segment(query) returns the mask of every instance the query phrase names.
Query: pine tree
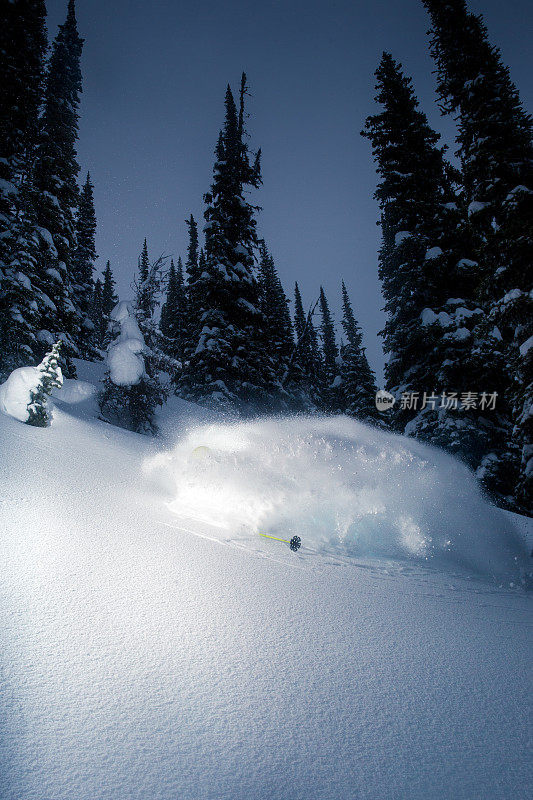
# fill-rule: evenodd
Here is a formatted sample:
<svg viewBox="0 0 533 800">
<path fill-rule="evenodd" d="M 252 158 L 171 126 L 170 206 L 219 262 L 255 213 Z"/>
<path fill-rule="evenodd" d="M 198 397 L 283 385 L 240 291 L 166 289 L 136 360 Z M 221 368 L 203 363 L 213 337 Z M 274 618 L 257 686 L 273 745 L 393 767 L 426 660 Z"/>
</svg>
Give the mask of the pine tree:
<svg viewBox="0 0 533 800">
<path fill-rule="evenodd" d="M 108 369 L 103 382 L 103 388 L 99 396 L 100 411 L 103 419 L 136 432 L 155 435 L 158 431 L 155 416 L 156 409 L 164 403 L 167 396 L 167 389 L 160 377 L 161 370 L 168 371 L 169 360 L 161 350 L 161 337 L 156 324 L 155 315 L 158 306 L 163 276 L 164 257 L 150 263 L 146 238 L 138 264 L 138 273 L 133 285 L 135 296 L 133 304 L 118 303 L 110 315 L 109 344 L 107 350 Z"/>
<path fill-rule="evenodd" d="M 341 349 L 341 384 L 343 412 L 360 420 L 372 422 L 378 421 L 382 422 L 383 418 L 377 410 L 375 402 L 377 388 L 374 374 L 370 367 L 362 342 L 362 331 L 354 316 L 353 311 L 344 282 L 342 282 L 343 312 L 342 325 L 346 339 L 346 343 Z"/>
<path fill-rule="evenodd" d="M 101 357 L 103 349 L 109 344 L 108 337 L 108 330 L 110 326 L 110 315 L 118 302 L 118 298 L 115 292 L 115 284 L 109 260 L 108 259 L 103 275 L 103 281 L 99 278 L 95 281 L 90 304 L 90 318 L 94 326 L 94 345 L 96 349 L 96 356 Z"/>
<path fill-rule="evenodd" d="M 51 417 L 48 405 L 48 399 L 54 388 L 61 388 L 63 381 L 62 373 L 59 364 L 59 353 L 61 345 L 61 341 L 57 341 L 53 346 L 50 352 L 47 353 L 37 369 L 40 374 L 38 385 L 30 394 L 30 402 L 28 405 L 28 417 L 27 424 L 38 427 L 46 427 L 50 422 Z"/>
<path fill-rule="evenodd" d="M 322 362 L 323 366 L 321 392 L 323 407 L 327 412 L 339 412 L 341 403 L 340 391 L 339 358 L 339 352 L 336 341 L 335 329 L 328 302 L 322 286 L 320 286 L 319 304 L 321 316 L 320 334 L 322 349 Z"/>
<path fill-rule="evenodd" d="M 161 337 L 155 317 L 160 301 L 163 280 L 164 256 L 150 262 L 148 254 L 147 242 L 145 238 L 139 262 L 138 276 L 134 284 L 135 294 L 133 313 L 143 338 L 144 373 L 142 379 L 132 389 L 130 400 L 130 416 L 137 421 L 133 429 L 139 432 L 147 431 L 158 432 L 154 418 L 155 408 L 166 400 L 167 390 L 160 377 L 160 372 L 165 371 L 173 375 L 177 367 L 175 360 L 167 357 L 161 346 Z"/>
<path fill-rule="evenodd" d="M 244 123 L 244 104 L 247 91 L 246 77 L 243 73 L 240 91 L 240 106 L 237 110 L 230 87 L 226 90 L 225 107 L 226 111 L 224 127 L 218 139 L 212 186 L 204 198 L 207 206 L 205 211 L 206 265 L 191 290 L 201 304 L 197 311 L 196 330 L 189 360 L 181 382 L 181 390 L 190 398 L 206 403 L 220 403 L 246 410 L 252 406 L 266 408 L 271 400 L 275 380 L 273 362 L 261 346 L 264 340 L 259 305 L 259 287 L 254 268 L 254 250 L 258 245 L 255 214 L 258 209 L 245 199 L 246 191 L 260 186 L 260 150 L 251 161 Z"/>
<path fill-rule="evenodd" d="M 198 277 L 199 255 L 199 244 L 197 224 L 192 213 L 189 218 L 185 221 L 188 229 L 189 237 L 189 241 L 187 253 L 186 271 L 188 276 L 189 283 L 194 283 Z"/>
<path fill-rule="evenodd" d="M 300 290 L 296 281 L 294 296 L 294 322 L 295 344 L 289 366 L 290 376 L 302 390 L 302 399 L 312 406 L 317 407 L 321 404 L 322 365 L 316 332 L 313 322 L 313 317 L 318 301 L 305 315 Z"/>
<path fill-rule="evenodd" d="M 79 339 L 76 343 L 79 351 L 83 358 L 91 358 L 94 354 L 94 330 L 90 315 L 90 310 L 94 287 L 94 263 L 97 257 L 95 246 L 96 222 L 93 193 L 93 186 L 88 172 L 87 177 L 79 198 L 78 209 L 76 221 L 76 246 L 72 260 L 71 281 L 75 302 L 81 322 L 81 326 Z"/>
<path fill-rule="evenodd" d="M 482 17 L 469 13 L 465 0 L 447 0 L 446 4 L 434 0 L 423 0 L 431 18 L 431 49 L 437 65 L 438 89 L 442 112 L 455 114 L 458 121 L 458 141 L 465 191 L 472 227 L 476 235 L 477 257 L 481 265 L 478 295 L 489 303 L 491 317 L 508 348 L 506 371 L 510 378 L 504 391 L 512 396 L 515 439 L 521 448 L 522 462 L 515 497 L 533 512 L 533 418 L 529 410 L 533 402 L 533 363 L 525 345 L 533 334 L 533 274 L 531 268 L 531 254 L 533 246 L 533 145 L 531 117 L 526 113 L 497 48 L 490 44 Z"/>
<path fill-rule="evenodd" d="M 294 338 L 293 327 L 287 299 L 275 267 L 274 260 L 263 240 L 260 246 L 259 276 L 260 292 L 260 309 L 262 314 L 264 327 L 265 343 L 268 352 L 274 355 L 277 379 L 283 383 L 285 390 L 292 391 L 288 377 L 289 363 L 294 347 Z"/>
<path fill-rule="evenodd" d="M 192 214 L 189 219 L 185 220 L 188 230 L 189 241 L 185 269 L 187 276 L 187 284 L 184 290 L 185 296 L 185 312 L 183 344 L 183 361 L 188 361 L 196 348 L 200 330 L 199 323 L 201 304 L 201 297 L 197 296 L 197 281 L 199 276 L 204 270 L 205 265 L 203 252 L 199 252 L 199 244 L 197 224 Z"/>
<path fill-rule="evenodd" d="M 34 333 L 38 328 L 39 308 L 35 291 L 35 278 L 37 245 L 33 231 L 34 213 L 31 173 L 38 128 L 38 117 L 42 91 L 45 52 L 47 47 L 45 23 L 46 10 L 44 0 L 20 0 L 16 3 L 3 2 L 0 9 L 0 150 L 0 381 L 14 369 L 36 360 L 39 347 Z"/>
<path fill-rule="evenodd" d="M 72 261 L 75 249 L 75 220 L 74 213 L 78 199 L 77 177 L 79 169 L 76 159 L 76 143 L 78 135 L 78 110 L 81 87 L 80 61 L 83 41 L 78 35 L 74 0 L 69 0 L 66 22 L 61 26 L 53 44 L 46 78 L 45 99 L 41 131 L 34 171 L 34 180 L 37 202 L 37 218 L 40 242 L 38 260 L 38 281 L 43 303 L 42 332 L 41 336 L 44 341 L 50 340 L 51 333 L 63 341 L 62 353 L 67 376 L 76 374 L 70 358 L 78 354 L 76 343 L 79 339 L 80 320 L 72 300 Z"/>
<path fill-rule="evenodd" d="M 138 323 L 134 308 L 130 304 L 122 302 L 117 305 L 111 314 L 110 329 L 110 341 L 107 354 L 108 367 L 103 382 L 103 388 L 99 395 L 99 405 L 102 419 L 138 433 L 155 435 L 158 431 L 154 416 L 156 407 L 164 402 L 164 394 L 156 376 L 149 374 L 152 355 L 145 342 Z"/>
<path fill-rule="evenodd" d="M 138 263 L 139 279 L 138 278 L 139 285 L 146 284 L 149 275 L 150 265 L 148 253 L 147 242 L 145 237 L 143 244 L 142 250 L 139 259 Z"/>
<path fill-rule="evenodd" d="M 115 280 L 114 280 L 109 260 L 108 259 L 103 275 L 102 298 L 102 308 L 104 317 L 108 317 L 118 301 L 118 297 L 115 293 Z"/>
<path fill-rule="evenodd" d="M 162 350 L 169 356 L 177 361 L 181 362 L 184 357 L 184 352 L 187 316 L 186 300 L 182 261 L 179 256 L 177 269 L 172 259 L 168 276 L 165 302 L 161 308 L 160 328 L 163 339 L 161 345 Z"/>
<path fill-rule="evenodd" d="M 501 376 L 503 362 L 498 340 L 483 305 L 475 301 L 474 290 L 478 265 L 469 252 L 470 233 L 461 216 L 461 201 L 454 189 L 455 174 L 444 158 L 444 149 L 437 146 L 439 136 L 428 126 L 426 115 L 420 111 L 410 82 L 390 55 L 385 53 L 377 72 L 377 101 L 383 105 L 383 112 L 368 118 L 363 134 L 371 140 L 380 178 L 376 195 L 382 210 L 381 222 L 383 237 L 379 269 L 388 316 L 384 331 L 384 345 L 389 357 L 385 370 L 387 388 L 398 398 L 392 413 L 392 422 L 397 429 L 445 448 L 465 459 L 478 472 L 478 476 L 493 494 L 507 495 L 505 480 L 509 465 L 506 449 L 507 423 Z M 462 393 L 473 390 L 498 393 L 502 405 L 495 411 L 474 407 L 447 406 L 441 393 L 454 393 L 460 400 Z"/>
<path fill-rule="evenodd" d="M 98 277 L 94 283 L 90 309 L 90 318 L 94 327 L 94 344 L 98 351 L 101 351 L 104 345 L 105 334 L 107 327 L 107 323 L 103 308 L 103 298 L 102 281 Z"/>
</svg>

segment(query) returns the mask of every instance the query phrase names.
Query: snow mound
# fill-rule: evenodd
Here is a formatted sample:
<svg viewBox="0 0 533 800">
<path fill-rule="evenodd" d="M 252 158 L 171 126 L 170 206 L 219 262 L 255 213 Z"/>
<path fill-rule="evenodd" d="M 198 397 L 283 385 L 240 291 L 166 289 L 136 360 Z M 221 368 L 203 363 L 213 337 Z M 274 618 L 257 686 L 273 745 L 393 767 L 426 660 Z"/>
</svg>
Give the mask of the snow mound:
<svg viewBox="0 0 533 800">
<path fill-rule="evenodd" d="M 31 393 L 38 386 L 41 375 L 40 369 L 37 367 L 29 366 L 16 369 L 12 372 L 4 383 L 0 385 L 0 411 L 22 422 L 26 422 L 29 416 L 28 405 L 31 400 Z"/>
<path fill-rule="evenodd" d="M 529 567 L 526 550 L 510 519 L 484 499 L 472 474 L 462 463 L 445 453 L 405 437 L 391 434 L 348 418 L 297 417 L 278 419 L 261 419 L 243 423 L 203 425 L 190 430 L 171 451 L 154 456 L 144 464 L 168 495 L 170 509 L 177 515 L 256 538 L 259 531 L 287 538 L 298 533 L 306 546 L 326 552 L 340 552 L 350 556 L 430 562 L 439 567 L 514 583 Z"/>
<path fill-rule="evenodd" d="M 97 392 L 97 387 L 88 382 L 74 379 L 64 379 L 62 388 L 57 388 L 52 391 L 52 396 L 56 399 L 68 404 L 75 404 L 83 402 L 94 396 Z"/>
</svg>

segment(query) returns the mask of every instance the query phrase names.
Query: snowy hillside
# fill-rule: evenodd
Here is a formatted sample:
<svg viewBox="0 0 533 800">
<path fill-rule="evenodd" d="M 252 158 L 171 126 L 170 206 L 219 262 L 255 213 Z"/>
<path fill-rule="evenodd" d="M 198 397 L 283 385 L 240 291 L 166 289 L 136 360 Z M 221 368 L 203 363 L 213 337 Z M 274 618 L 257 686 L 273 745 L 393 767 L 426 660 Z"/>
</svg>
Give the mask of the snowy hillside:
<svg viewBox="0 0 533 800">
<path fill-rule="evenodd" d="M 526 800 L 533 790 L 527 719 L 531 686 L 531 596 L 520 583 L 530 561 L 524 539 L 530 523 L 487 506 L 468 472 L 452 459 L 417 442 L 385 434 L 347 420 L 295 419 L 239 424 L 217 420 L 199 408 L 176 399 L 165 408 L 159 442 L 98 422 L 90 386 L 98 382 L 100 365 L 80 364 L 81 385 L 67 381 L 59 393 L 51 428 L 33 428 L 0 413 L 2 512 L 0 539 L 3 666 L 0 723 L 0 797 L 5 800 L 397 800 Z M 303 544 L 297 553 L 259 533 L 287 538 L 297 532 Z"/>
</svg>

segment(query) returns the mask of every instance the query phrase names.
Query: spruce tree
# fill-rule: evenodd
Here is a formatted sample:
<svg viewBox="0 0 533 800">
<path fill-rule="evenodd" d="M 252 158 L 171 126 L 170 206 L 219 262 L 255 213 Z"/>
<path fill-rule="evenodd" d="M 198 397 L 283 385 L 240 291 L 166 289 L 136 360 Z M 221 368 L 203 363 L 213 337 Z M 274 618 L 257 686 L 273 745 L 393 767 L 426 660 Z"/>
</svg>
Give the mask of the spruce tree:
<svg viewBox="0 0 533 800">
<path fill-rule="evenodd" d="M 138 284 L 141 285 L 146 284 L 149 275 L 150 265 L 146 238 L 145 237 L 143 244 L 142 250 L 138 262 L 138 273 L 139 271 Z"/>
<path fill-rule="evenodd" d="M 201 298 L 197 296 L 198 278 L 205 268 L 203 251 L 199 253 L 199 244 L 197 224 L 192 214 L 189 219 L 185 220 L 188 230 L 189 239 L 185 269 L 187 276 L 187 283 L 185 291 L 185 312 L 183 344 L 183 361 L 188 361 L 197 344 L 199 335 L 199 322 L 201 303 Z"/>
<path fill-rule="evenodd" d="M 103 300 L 102 281 L 98 277 L 94 283 L 90 309 L 90 318 L 94 327 L 94 344 L 98 351 L 101 351 L 104 345 L 105 334 L 107 327 L 106 320 L 103 309 Z"/>
<path fill-rule="evenodd" d="M 274 355 L 278 380 L 282 381 L 286 390 L 290 390 L 290 384 L 287 380 L 287 374 L 290 360 L 294 346 L 294 338 L 293 327 L 287 299 L 275 267 L 274 260 L 263 240 L 260 246 L 259 276 L 260 290 L 260 307 L 263 318 L 265 341 L 265 346 L 270 354 Z"/>
<path fill-rule="evenodd" d="M 194 283 L 198 276 L 199 256 L 199 244 L 197 224 L 192 213 L 189 218 L 185 221 L 188 229 L 189 237 L 189 242 L 187 252 L 186 270 L 189 283 Z"/>
<path fill-rule="evenodd" d="M 149 259 L 147 244 L 145 239 L 138 265 L 138 272 L 133 285 L 135 298 L 132 304 L 121 302 L 113 309 L 110 316 L 109 344 L 107 350 L 108 369 L 103 382 L 103 389 L 99 396 L 100 411 L 103 419 L 136 432 L 155 435 L 158 431 L 155 414 L 157 407 L 163 404 L 167 396 L 167 390 L 161 379 L 160 371 L 167 370 L 167 359 L 160 348 L 161 337 L 156 324 L 155 315 L 159 302 L 164 263 L 163 256 L 151 263 Z"/>
<path fill-rule="evenodd" d="M 110 326 L 110 316 L 112 311 L 118 303 L 118 298 L 115 292 L 115 284 L 109 260 L 108 259 L 103 275 L 103 280 L 99 278 L 95 281 L 92 294 L 90 308 L 90 318 L 94 326 L 94 339 L 96 350 L 95 356 L 101 357 L 101 351 L 108 345 L 108 330 Z"/>
<path fill-rule="evenodd" d="M 35 218 L 31 174 L 39 122 L 38 117 L 41 100 L 44 68 L 44 58 L 47 46 L 45 23 L 46 10 L 44 0 L 20 0 L 16 3 L 3 2 L 0 9 L 0 154 L 0 381 L 14 369 L 39 359 L 39 347 L 35 334 L 38 329 L 39 309 L 35 286 L 37 244 L 34 233 Z"/>
<path fill-rule="evenodd" d="M 260 151 L 251 159 L 244 125 L 247 84 L 243 73 L 240 90 L 240 104 L 237 110 L 230 87 L 226 90 L 224 127 L 218 139 L 212 186 L 204 198 L 207 206 L 205 211 L 206 265 L 194 284 L 194 295 L 199 301 L 191 352 L 181 383 L 182 391 L 189 397 L 200 402 L 222 404 L 246 410 L 254 407 L 268 408 L 275 380 L 273 362 L 262 346 L 264 339 L 259 302 L 259 287 L 254 267 L 254 251 L 258 244 L 255 215 L 257 210 L 246 198 L 248 190 L 258 188 L 261 182 L 260 169 Z"/>
<path fill-rule="evenodd" d="M 46 427 L 50 422 L 51 417 L 48 405 L 48 400 L 54 388 L 61 388 L 63 381 L 62 373 L 59 364 L 59 353 L 62 341 L 58 341 L 46 355 L 38 367 L 39 379 L 37 386 L 30 394 L 30 402 L 28 405 L 28 417 L 27 424 L 38 427 Z"/>
<path fill-rule="evenodd" d="M 90 311 L 94 287 L 94 266 L 97 256 L 95 247 L 96 219 L 94 204 L 93 189 L 89 172 L 79 198 L 78 209 L 76 220 L 76 246 L 72 260 L 71 281 L 74 297 L 74 301 L 81 319 L 81 326 L 79 338 L 76 344 L 82 357 L 89 358 L 94 355 L 95 344 L 91 341 L 94 337 Z"/>
<path fill-rule="evenodd" d="M 184 355 L 184 350 L 186 330 L 186 300 L 182 262 L 179 256 L 177 269 L 172 259 L 168 276 L 165 301 L 161 309 L 160 328 L 162 336 L 161 349 L 169 356 L 177 361 L 182 362 Z"/>
<path fill-rule="evenodd" d="M 75 249 L 75 219 L 74 212 L 78 198 L 77 176 L 79 169 L 76 159 L 76 143 L 78 135 L 78 110 L 81 87 L 80 61 L 83 41 L 78 35 L 74 0 L 69 0 L 66 22 L 61 25 L 53 44 L 46 78 L 45 99 L 34 171 L 34 180 L 37 202 L 37 218 L 40 242 L 38 260 L 38 281 L 43 300 L 42 337 L 45 341 L 50 339 L 51 333 L 63 341 L 62 353 L 67 376 L 76 374 L 70 358 L 78 354 L 76 343 L 79 339 L 80 319 L 72 300 L 72 261 Z"/>
<path fill-rule="evenodd" d="M 102 297 L 102 308 L 104 316 L 108 317 L 118 301 L 118 297 L 115 293 L 115 281 L 112 272 L 109 259 L 108 260 L 103 274 Z"/>
<path fill-rule="evenodd" d="M 322 372 L 321 393 L 324 410 L 331 412 L 339 412 L 341 403 L 340 391 L 339 358 L 339 352 L 336 341 L 335 329 L 328 302 L 322 286 L 320 287 L 319 304 L 321 317 L 320 334 L 322 349 L 322 362 L 323 368 Z"/>
<path fill-rule="evenodd" d="M 462 221 L 461 202 L 454 189 L 455 174 L 444 158 L 444 149 L 438 146 L 438 135 L 429 127 L 426 116 L 420 110 L 410 82 L 389 54 L 385 53 L 377 72 L 377 101 L 384 107 L 382 112 L 368 118 L 363 134 L 371 140 L 380 178 L 376 195 L 382 210 L 381 224 L 383 237 L 379 269 L 388 316 L 384 331 L 384 348 L 389 357 L 385 370 L 387 388 L 396 396 L 397 402 L 391 414 L 394 427 L 456 453 L 478 471 L 478 476 L 494 495 L 507 495 L 506 477 L 510 471 L 505 438 L 509 432 L 502 383 L 503 357 L 496 332 L 483 305 L 476 301 L 474 295 L 478 265 L 469 250 L 471 236 L 467 225 Z M 466 407 L 448 405 L 441 393 L 454 394 L 458 400 L 468 391 L 498 393 L 500 406 L 495 410 L 470 404 Z"/>
<path fill-rule="evenodd" d="M 533 247 L 533 155 L 532 120 L 522 106 L 518 91 L 501 59 L 499 50 L 490 43 L 482 17 L 469 13 L 465 0 L 447 0 L 446 4 L 434 0 L 422 0 L 431 17 L 431 49 L 437 65 L 439 99 L 444 113 L 454 113 L 458 123 L 458 143 L 464 183 L 464 190 L 477 247 L 477 258 L 480 264 L 478 295 L 489 304 L 491 319 L 497 326 L 507 350 L 505 370 L 509 377 L 504 392 L 512 397 L 515 440 L 521 449 L 521 469 L 515 492 L 515 498 L 532 512 L 533 482 L 533 419 L 530 411 L 533 401 L 533 361 L 526 345 L 533 333 L 533 274 L 531 268 L 531 254 Z"/>
<path fill-rule="evenodd" d="M 107 352 L 107 369 L 103 382 L 103 388 L 99 395 L 99 405 L 102 419 L 135 432 L 154 435 L 158 432 L 154 416 L 157 405 L 161 405 L 165 398 L 156 378 L 147 371 L 147 363 L 152 356 L 145 342 L 137 321 L 135 310 L 130 304 L 122 302 L 113 309 L 110 322 L 110 340 Z"/>
<path fill-rule="evenodd" d="M 317 407 L 321 402 L 322 367 L 316 331 L 313 322 L 313 316 L 317 303 L 305 314 L 298 284 L 296 281 L 294 296 L 294 325 L 295 343 L 289 366 L 289 373 L 291 377 L 302 390 L 302 400 L 313 407 Z"/>
<path fill-rule="evenodd" d="M 377 388 L 374 374 L 370 367 L 362 342 L 362 331 L 355 318 L 344 282 L 342 282 L 343 312 L 342 325 L 346 339 L 346 343 L 341 349 L 341 378 L 342 404 L 344 413 L 364 421 L 374 422 L 378 420 L 382 421 L 383 417 L 377 410 L 375 402 Z"/>
<path fill-rule="evenodd" d="M 154 420 L 155 408 L 163 403 L 167 395 L 167 389 L 160 376 L 161 370 L 174 375 L 177 365 L 174 359 L 168 359 L 161 346 L 161 337 L 156 320 L 156 312 L 159 306 L 163 281 L 164 257 L 160 257 L 153 262 L 149 259 L 146 238 L 139 261 L 138 276 L 134 283 L 135 296 L 133 307 L 134 316 L 143 338 L 144 375 L 132 391 L 131 396 L 131 415 L 140 422 L 134 429 L 140 432 L 145 429 L 154 433 L 158 430 Z M 143 402 L 145 406 L 144 412 L 141 406 Z"/>
</svg>

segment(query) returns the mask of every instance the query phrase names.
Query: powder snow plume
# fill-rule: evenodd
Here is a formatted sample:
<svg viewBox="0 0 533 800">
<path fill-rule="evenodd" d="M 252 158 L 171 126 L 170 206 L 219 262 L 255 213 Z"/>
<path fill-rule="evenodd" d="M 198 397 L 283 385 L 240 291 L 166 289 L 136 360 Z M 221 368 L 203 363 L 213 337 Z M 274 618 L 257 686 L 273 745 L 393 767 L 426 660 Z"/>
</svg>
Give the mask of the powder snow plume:
<svg viewBox="0 0 533 800">
<path fill-rule="evenodd" d="M 176 515 L 256 539 L 259 531 L 286 538 L 297 534 L 313 549 L 362 558 L 407 560 L 507 581 L 517 581 L 529 568 L 526 549 L 505 514 L 485 500 L 472 474 L 461 462 L 445 453 L 408 438 L 386 432 L 345 417 L 288 417 L 229 424 L 206 424 L 189 430 L 172 450 L 155 456 L 145 466 L 168 496 L 168 505 Z"/>
</svg>

